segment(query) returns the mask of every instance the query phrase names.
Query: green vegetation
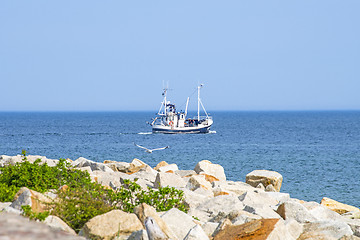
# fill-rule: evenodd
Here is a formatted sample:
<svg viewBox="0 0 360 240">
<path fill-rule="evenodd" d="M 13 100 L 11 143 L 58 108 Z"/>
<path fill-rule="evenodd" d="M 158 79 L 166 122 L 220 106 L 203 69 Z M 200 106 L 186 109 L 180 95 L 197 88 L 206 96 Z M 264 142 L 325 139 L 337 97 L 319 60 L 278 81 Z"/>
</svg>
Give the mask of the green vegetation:
<svg viewBox="0 0 360 240">
<path fill-rule="evenodd" d="M 50 206 L 50 214 L 58 216 L 77 232 L 78 232 L 87 221 L 96 216 L 107 212 L 114 209 L 118 209 L 128 212 L 132 212 L 136 206 L 142 203 L 146 203 L 154 207 L 158 211 L 166 211 L 174 207 L 186 212 L 188 210 L 184 202 L 183 191 L 168 187 L 162 187 L 157 190 L 149 188 L 145 191 L 135 181 L 125 180 L 123 185 L 119 189 L 113 190 L 91 181 L 90 175 L 85 171 L 71 169 L 69 165 L 64 159 L 60 159 L 58 163 L 55 167 L 50 167 L 46 163 L 42 164 L 40 158 L 32 163 L 28 162 L 26 158 L 26 151 L 22 151 L 23 161 L 13 165 L 9 165 L 0 168 L 0 201 L 12 201 L 16 193 L 22 186 L 43 193 L 51 189 L 56 189 L 57 199 Z M 49 214 L 49 212 L 39 213 L 32 212 L 30 206 L 23 206 L 24 215 L 32 219 L 44 220 Z"/>
<path fill-rule="evenodd" d="M 24 205 L 26 206 L 22 206 L 23 214 L 25 216 L 31 219 L 32 220 L 37 220 L 44 221 L 49 215 L 49 211 L 41 212 L 37 213 L 32 211 L 31 207 L 28 205 Z"/>
</svg>

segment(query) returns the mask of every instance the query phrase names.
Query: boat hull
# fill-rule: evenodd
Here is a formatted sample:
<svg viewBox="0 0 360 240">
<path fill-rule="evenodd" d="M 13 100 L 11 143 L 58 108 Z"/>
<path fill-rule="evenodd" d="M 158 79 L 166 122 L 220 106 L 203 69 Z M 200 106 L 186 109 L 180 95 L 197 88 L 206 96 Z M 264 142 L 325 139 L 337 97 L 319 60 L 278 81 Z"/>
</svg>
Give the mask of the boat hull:
<svg viewBox="0 0 360 240">
<path fill-rule="evenodd" d="M 189 134 L 206 133 L 210 133 L 209 132 L 211 125 L 209 126 L 190 127 L 177 128 L 173 128 L 169 126 L 167 126 L 155 125 L 154 127 L 153 125 L 152 132 L 155 133 L 176 134 L 182 134 L 180 133 Z"/>
</svg>

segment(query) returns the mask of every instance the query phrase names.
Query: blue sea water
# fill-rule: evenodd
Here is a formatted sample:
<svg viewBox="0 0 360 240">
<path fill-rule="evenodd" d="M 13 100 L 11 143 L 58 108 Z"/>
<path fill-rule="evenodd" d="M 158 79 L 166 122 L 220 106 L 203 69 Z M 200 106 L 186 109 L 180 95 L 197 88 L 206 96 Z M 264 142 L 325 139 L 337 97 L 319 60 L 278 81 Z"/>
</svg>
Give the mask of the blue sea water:
<svg viewBox="0 0 360 240">
<path fill-rule="evenodd" d="M 214 123 L 212 130 L 217 133 L 180 135 L 151 134 L 151 127 L 145 123 L 155 116 L 152 112 L 94 112 L 88 113 L 58 112 L 28 112 L 16 113 L 4 112 L 0 113 L 0 154 L 11 155 L 20 154 L 22 149 L 26 149 L 31 155 L 43 155 L 49 158 L 66 158 L 75 159 L 82 157 L 101 162 L 105 160 L 130 161 L 134 158 L 138 158 L 154 167 L 160 161 L 177 164 L 180 169 L 193 169 L 198 161 L 205 159 L 223 166 L 228 180 L 245 181 L 246 174 L 256 169 L 268 169 L 281 173 L 284 179 L 281 191 L 290 193 L 291 197 L 319 202 L 324 196 L 355 206 L 360 207 L 360 111 L 325 111 L 323 112 L 213 112 Z M 134 146 L 133 142 L 151 148 L 161 147 L 169 145 L 169 149 L 149 154 Z"/>
</svg>

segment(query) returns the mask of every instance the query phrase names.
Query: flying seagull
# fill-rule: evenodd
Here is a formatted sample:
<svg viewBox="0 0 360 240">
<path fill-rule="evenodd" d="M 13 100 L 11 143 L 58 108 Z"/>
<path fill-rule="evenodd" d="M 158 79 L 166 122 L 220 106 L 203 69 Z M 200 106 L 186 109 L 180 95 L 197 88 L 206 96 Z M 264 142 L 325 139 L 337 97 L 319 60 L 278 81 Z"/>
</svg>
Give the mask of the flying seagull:
<svg viewBox="0 0 360 240">
<path fill-rule="evenodd" d="M 160 148 L 153 149 L 149 149 L 145 147 L 138 145 L 134 143 L 134 145 L 145 150 L 145 152 L 150 153 L 154 152 L 153 151 L 166 149 L 170 147 L 168 146 Z"/>
</svg>

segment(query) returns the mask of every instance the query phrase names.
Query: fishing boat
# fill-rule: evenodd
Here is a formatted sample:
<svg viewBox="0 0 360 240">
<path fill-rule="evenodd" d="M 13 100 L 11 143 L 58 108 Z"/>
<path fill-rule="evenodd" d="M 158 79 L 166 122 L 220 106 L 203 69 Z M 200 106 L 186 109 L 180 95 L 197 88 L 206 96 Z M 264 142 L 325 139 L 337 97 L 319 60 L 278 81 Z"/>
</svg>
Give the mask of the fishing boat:
<svg viewBox="0 0 360 240">
<path fill-rule="evenodd" d="M 213 123 L 212 117 L 207 113 L 203 104 L 200 98 L 200 89 L 204 86 L 201 83 L 197 88 L 198 95 L 197 100 L 197 116 L 192 118 L 188 118 L 188 109 L 189 101 L 190 97 L 187 98 L 186 104 L 185 111 L 177 112 L 175 105 L 169 101 L 168 102 L 167 96 L 168 88 L 164 88 L 162 94 L 164 98 L 161 104 L 161 106 L 156 116 L 151 123 L 149 123 L 152 127 L 152 133 L 167 133 L 171 134 L 184 133 L 209 133 L 210 128 Z M 200 116 L 200 106 L 201 106 L 206 116 Z"/>
</svg>

